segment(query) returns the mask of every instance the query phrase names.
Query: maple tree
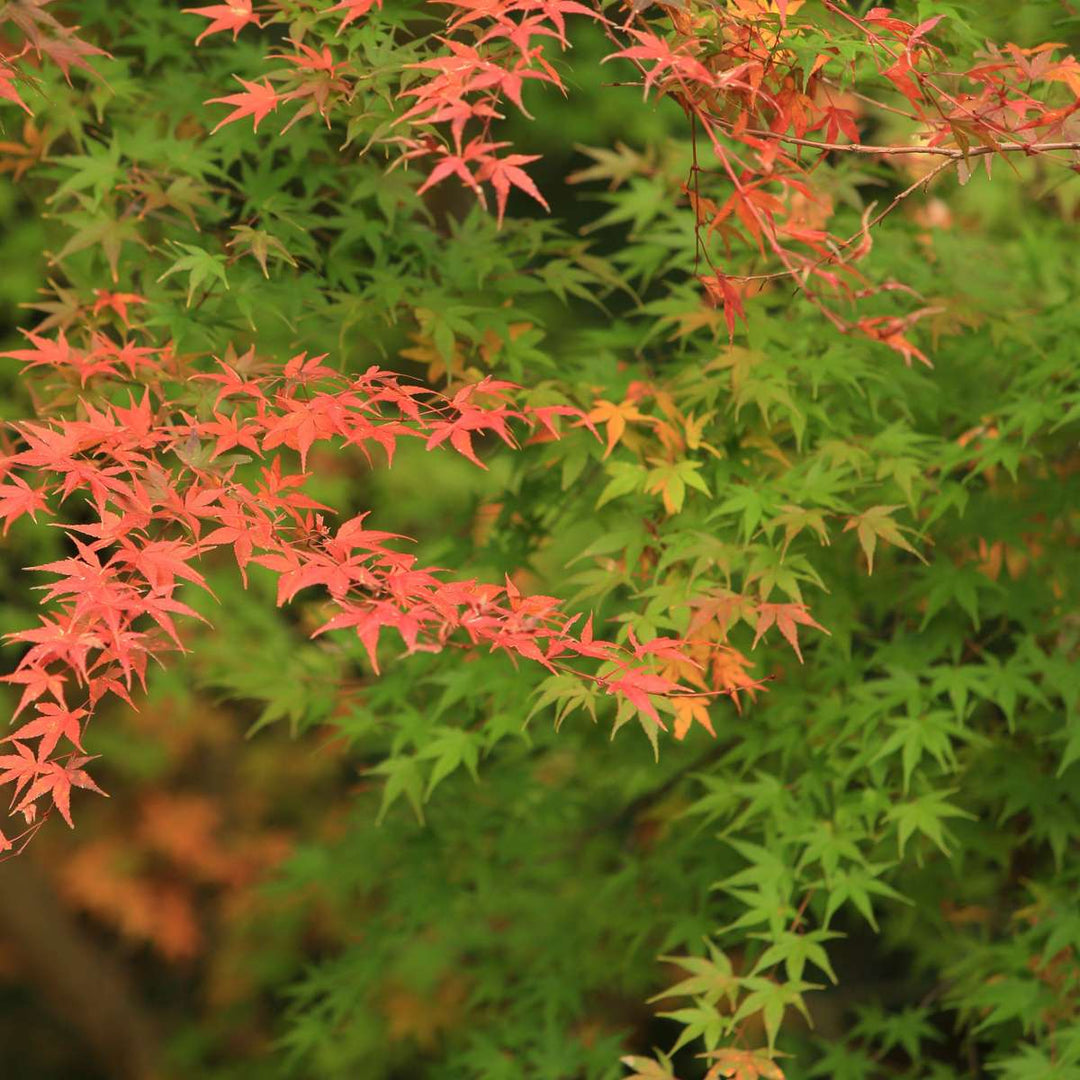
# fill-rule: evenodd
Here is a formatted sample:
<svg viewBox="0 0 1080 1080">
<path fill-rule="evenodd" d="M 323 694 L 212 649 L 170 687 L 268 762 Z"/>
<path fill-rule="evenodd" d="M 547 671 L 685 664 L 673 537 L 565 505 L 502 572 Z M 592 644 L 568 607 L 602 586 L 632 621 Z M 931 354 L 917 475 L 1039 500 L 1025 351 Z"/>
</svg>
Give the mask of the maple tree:
<svg viewBox="0 0 1080 1080">
<path fill-rule="evenodd" d="M 300 1075 L 616 1077 L 674 1078 L 957 1075 L 980 1061 L 1009 1080 L 1074 1072 L 1080 1059 L 1075 860 L 1080 727 L 1076 689 L 1076 448 L 1080 387 L 1069 352 L 1080 144 L 1080 71 L 1072 6 L 809 0 L 248 0 L 203 6 L 12 0 L 0 6 L 0 175 L 28 208 L 27 274 L 6 296 L 28 313 L 2 352 L 12 390 L 0 450 L 0 519 L 41 610 L 5 619 L 12 718 L 0 762 L 12 816 L 0 837 L 6 859 L 53 844 L 50 816 L 77 827 L 56 886 L 75 905 L 178 963 L 199 951 L 194 892 L 155 877 L 155 857 L 232 903 L 264 872 L 330 925 L 332 957 L 307 970 L 296 926 L 282 936 L 291 1007 L 272 1038 Z M 163 789 L 129 803 L 114 732 L 186 685 L 186 677 L 251 709 L 254 729 L 288 720 L 287 762 L 327 731 L 359 779 L 357 821 L 297 838 L 290 855 L 260 823 L 250 858 L 213 834 L 228 815 L 211 798 Z M 889 950 L 913 956 L 900 991 L 860 997 L 860 953 L 890 965 Z M 99 884 L 125 844 L 138 855 L 111 889 Z M 662 1004 L 647 1030 L 623 998 Z M 204 1075 L 214 1051 L 187 1048 L 189 1073 Z M 83 814 L 113 831 L 81 847 Z"/>
</svg>

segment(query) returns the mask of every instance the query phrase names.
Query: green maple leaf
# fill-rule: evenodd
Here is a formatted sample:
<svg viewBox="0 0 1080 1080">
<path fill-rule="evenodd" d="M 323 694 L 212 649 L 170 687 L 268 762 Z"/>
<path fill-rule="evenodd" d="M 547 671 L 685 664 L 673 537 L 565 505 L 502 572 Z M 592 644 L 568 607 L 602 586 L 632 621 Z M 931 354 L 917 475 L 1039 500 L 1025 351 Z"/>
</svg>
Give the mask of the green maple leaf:
<svg viewBox="0 0 1080 1080">
<path fill-rule="evenodd" d="M 948 803 L 945 798 L 957 789 L 951 789 L 944 791 L 933 791 L 910 801 L 894 805 L 887 813 L 888 819 L 896 822 L 899 852 L 902 856 L 908 841 L 915 832 L 925 835 L 946 855 L 950 853 L 945 841 L 947 832 L 943 822 L 950 818 L 964 818 L 976 821 L 976 815 Z"/>
<path fill-rule="evenodd" d="M 892 513 L 901 508 L 898 504 L 889 506 L 876 506 L 851 517 L 844 526 L 844 532 L 855 529 L 861 547 L 867 560 L 868 572 L 872 575 L 875 550 L 879 539 L 908 552 L 925 562 L 924 558 L 909 542 L 903 534 L 903 530 L 891 518 Z"/>
<path fill-rule="evenodd" d="M 796 980 L 786 983 L 779 983 L 765 978 L 749 977 L 744 980 L 744 985 L 751 991 L 741 1003 L 733 1018 L 734 1023 L 761 1012 L 769 1049 L 771 1054 L 784 1015 L 789 1008 L 795 1008 L 812 1027 L 812 1021 L 802 995 L 809 990 L 821 989 L 820 985 Z"/>
<path fill-rule="evenodd" d="M 159 283 L 175 273 L 187 273 L 189 277 L 186 303 L 189 308 L 196 289 L 209 279 L 215 279 L 221 282 L 227 291 L 229 287 L 225 266 L 225 257 L 221 255 L 214 255 L 199 247 L 177 242 L 174 246 L 188 253 L 178 259 L 156 279 Z"/>
</svg>

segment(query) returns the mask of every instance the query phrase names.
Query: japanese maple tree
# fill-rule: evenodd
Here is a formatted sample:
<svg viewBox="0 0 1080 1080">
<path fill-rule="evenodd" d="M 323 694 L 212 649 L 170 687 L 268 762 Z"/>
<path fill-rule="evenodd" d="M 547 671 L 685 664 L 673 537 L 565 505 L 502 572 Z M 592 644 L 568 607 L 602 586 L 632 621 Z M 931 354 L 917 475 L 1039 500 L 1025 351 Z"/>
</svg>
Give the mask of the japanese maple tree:
<svg viewBox="0 0 1080 1080">
<path fill-rule="evenodd" d="M 109 776 L 108 730 L 183 678 L 256 708 L 255 729 L 287 718 L 297 739 L 329 731 L 360 772 L 354 822 L 299 838 L 276 883 L 338 926 L 330 960 L 290 968 L 291 1006 L 275 1045 L 298 1076 L 611 1077 L 757 1077 L 932 1075 L 1072 1076 L 1080 1065 L 1076 828 L 1080 816 L 1076 505 L 1080 384 L 1075 363 L 1080 77 L 1073 6 L 807 0 L 249 0 L 187 8 L 154 2 L 12 0 L 0 5 L 0 163 L 41 232 L 40 294 L 9 297 L 30 313 L 3 351 L 13 385 L 0 452 L 0 519 L 41 610 L 7 631 L 12 724 L 0 757 L 11 813 L 0 847 L 12 858 L 55 816 L 70 826 L 124 778 Z M 625 1002 L 649 999 L 659 1018 L 643 1023 Z"/>
</svg>

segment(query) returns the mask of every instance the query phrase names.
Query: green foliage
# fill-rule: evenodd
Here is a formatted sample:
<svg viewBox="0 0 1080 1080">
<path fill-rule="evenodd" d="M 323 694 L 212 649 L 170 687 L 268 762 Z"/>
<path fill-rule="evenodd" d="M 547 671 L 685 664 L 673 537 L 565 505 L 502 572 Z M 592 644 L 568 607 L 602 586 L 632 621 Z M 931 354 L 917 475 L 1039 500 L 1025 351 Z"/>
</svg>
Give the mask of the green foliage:
<svg viewBox="0 0 1080 1080">
<path fill-rule="evenodd" d="M 513 451 L 483 439 L 485 471 L 408 445 L 382 473 L 355 449 L 311 451 L 309 495 L 348 517 L 370 508 L 375 528 L 411 535 L 423 564 L 561 599 L 601 640 L 689 642 L 669 672 L 700 688 L 705 700 L 646 698 L 676 740 L 646 721 L 644 740 L 604 685 L 453 648 L 401 657 L 383 640 L 378 679 L 357 637 L 314 637 L 326 600 L 306 592 L 278 611 L 270 574 L 256 565 L 242 590 L 233 563 L 210 553 L 200 565 L 217 598 L 184 595 L 214 626 L 192 629 L 180 673 L 149 680 L 187 702 L 231 700 L 255 746 L 281 724 L 293 735 L 274 752 L 303 759 L 334 745 L 344 761 L 326 823 L 306 823 L 265 889 L 291 912 L 260 915 L 243 962 L 272 1019 L 237 1013 L 170 1036 L 169 1066 L 178 1076 L 592 1080 L 637 1076 L 839 1078 L 1000 1076 L 1005 1080 L 1080 1078 L 1080 449 L 1080 262 L 1076 258 L 1076 177 L 1020 155 L 960 187 L 948 176 L 907 202 L 875 235 L 874 275 L 918 294 L 929 310 L 916 335 L 932 369 L 836 327 L 788 281 L 769 282 L 730 337 L 723 311 L 701 305 L 695 212 L 679 194 L 692 161 L 691 128 L 670 104 L 637 120 L 633 93 L 600 83 L 601 31 L 581 30 L 576 107 L 536 95 L 536 126 L 508 125 L 521 149 L 549 153 L 540 175 L 552 217 L 517 192 L 505 221 L 385 160 L 377 147 L 395 119 L 399 72 L 425 56 L 427 5 L 387 0 L 382 16 L 343 27 L 293 4 L 292 21 L 191 47 L 195 19 L 150 0 L 81 0 L 75 21 L 112 56 L 97 79 L 43 65 L 25 94 L 47 146 L 25 178 L 1 186 L 0 300 L 9 319 L 30 304 L 36 328 L 65 328 L 100 288 L 146 298 L 136 317 L 185 354 L 323 354 L 349 374 L 379 363 L 446 390 L 489 374 L 524 384 L 530 406 L 571 404 L 589 418 Z M 271 114 L 256 133 L 205 102 L 263 74 L 267 48 L 287 49 L 286 28 L 364 68 L 364 89 L 328 121 Z M 1014 33 L 1026 45 L 1077 33 L 1055 4 L 897 4 L 920 19 L 943 13 L 957 49 Z M 821 163 L 814 179 L 834 203 L 836 233 L 857 234 L 872 199 L 888 201 L 913 179 L 893 162 L 850 156 Z M 0 568 L 3 630 L 26 624 L 31 605 L 16 569 L 58 558 L 59 538 L 19 520 Z M 153 751 L 115 755 L 109 790 L 157 775 Z M 11 395 L 4 418 L 29 414 L 30 387 L 4 373 Z M 107 715 L 86 737 L 93 754 L 117 742 Z M 54 397 L 56 409 L 84 409 L 72 384 Z M 230 1026 L 260 1033 L 235 1054 Z M 17 110 L 4 108 L 5 140 L 17 142 Z"/>
</svg>

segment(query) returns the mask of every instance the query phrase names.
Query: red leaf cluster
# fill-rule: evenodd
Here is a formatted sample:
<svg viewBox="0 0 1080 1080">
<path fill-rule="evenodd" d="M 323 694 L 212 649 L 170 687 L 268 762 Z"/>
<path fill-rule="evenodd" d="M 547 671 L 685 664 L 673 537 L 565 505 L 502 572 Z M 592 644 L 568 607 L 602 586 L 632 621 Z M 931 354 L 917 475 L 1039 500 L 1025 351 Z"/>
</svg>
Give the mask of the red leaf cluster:
<svg viewBox="0 0 1080 1080">
<path fill-rule="evenodd" d="M 6 354 L 81 389 L 103 382 L 141 386 L 125 406 L 82 400 L 79 417 L 15 424 L 19 443 L 0 462 L 0 515 L 5 528 L 22 514 L 55 516 L 69 498 L 80 495 L 91 521 L 63 524 L 71 550 L 67 557 L 33 568 L 53 578 L 41 588 L 48 608 L 37 627 L 7 635 L 26 649 L 14 672 L 3 678 L 23 688 L 17 713 L 32 705 L 38 714 L 7 737 L 16 751 L 0 759 L 0 783 L 14 784 L 13 811 L 34 823 L 38 801 L 47 795 L 70 825 L 70 787 L 99 790 L 83 769 L 82 734 L 99 700 L 112 694 L 130 703 L 135 684 L 145 687 L 148 659 L 184 646 L 177 620 L 200 618 L 178 595 L 182 585 L 209 588 L 197 563 L 217 548 L 229 547 L 243 576 L 252 562 L 277 573 L 279 605 L 311 587 L 322 589 L 331 608 L 315 635 L 346 628 L 356 632 L 377 673 L 382 630 L 395 630 L 407 653 L 481 646 L 592 680 L 660 723 L 652 698 L 689 692 L 652 666 L 678 655 L 681 643 L 667 639 L 626 647 L 592 638 L 591 622 L 580 635 L 554 597 L 521 595 L 514 585 L 455 579 L 400 550 L 401 536 L 369 528 L 364 513 L 333 526 L 327 518 L 332 511 L 305 494 L 307 455 L 317 443 L 359 448 L 369 460 L 380 450 L 389 462 L 400 439 L 421 438 L 429 451 L 445 445 L 483 468 L 481 440 L 492 437 L 509 446 L 536 429 L 557 437 L 559 416 L 585 417 L 571 406 L 528 407 L 513 383 L 486 378 L 446 396 L 373 366 L 359 375 L 341 375 L 321 357 L 300 353 L 279 366 L 247 354 L 218 359 L 210 372 L 183 367 L 168 348 L 146 343 L 142 331 L 124 326 L 120 345 L 99 328 L 86 328 L 87 346 L 73 345 L 65 335 L 26 334 L 33 348 Z M 110 310 L 126 325 L 128 306 L 146 303 L 139 295 L 99 293 L 90 309 Z M 168 395 L 179 380 L 186 389 L 185 402 L 209 392 L 208 409 L 193 415 Z M 264 460 L 257 481 L 243 480 L 236 470 L 254 457 Z M 576 669 L 575 660 L 601 662 L 601 675 Z M 297 455 L 301 472 L 290 471 L 283 450 Z"/>
</svg>

